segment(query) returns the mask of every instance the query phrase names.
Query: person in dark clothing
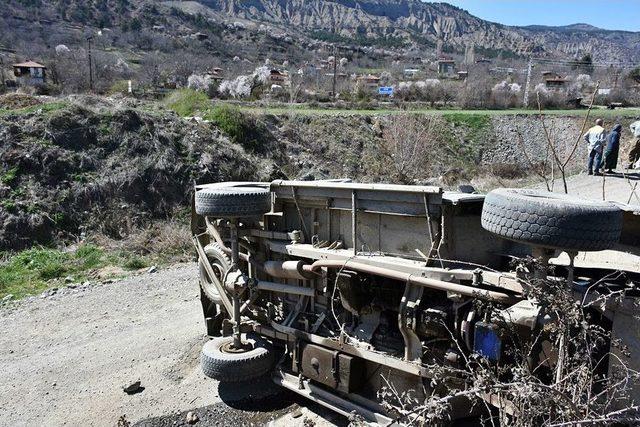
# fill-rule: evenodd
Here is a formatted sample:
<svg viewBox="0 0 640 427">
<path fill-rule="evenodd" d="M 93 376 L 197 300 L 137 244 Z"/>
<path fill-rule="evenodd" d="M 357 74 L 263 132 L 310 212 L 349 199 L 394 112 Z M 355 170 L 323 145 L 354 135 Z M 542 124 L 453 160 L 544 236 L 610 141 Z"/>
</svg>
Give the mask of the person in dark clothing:
<svg viewBox="0 0 640 427">
<path fill-rule="evenodd" d="M 620 140 L 622 129 L 622 125 L 617 123 L 609 134 L 607 140 L 607 144 L 604 153 L 605 160 L 604 161 L 604 168 L 608 173 L 612 173 L 613 169 L 616 169 L 617 165 L 620 145 Z"/>
</svg>

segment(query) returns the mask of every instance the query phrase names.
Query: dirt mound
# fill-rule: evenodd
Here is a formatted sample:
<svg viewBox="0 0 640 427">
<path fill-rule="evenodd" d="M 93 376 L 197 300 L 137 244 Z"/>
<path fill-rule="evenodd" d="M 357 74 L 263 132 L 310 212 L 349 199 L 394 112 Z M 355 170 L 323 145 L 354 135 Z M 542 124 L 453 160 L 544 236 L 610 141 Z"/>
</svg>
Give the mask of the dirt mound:
<svg viewBox="0 0 640 427">
<path fill-rule="evenodd" d="M 14 93 L 2 95 L 0 97 L 0 109 L 14 110 L 28 107 L 41 104 L 43 103 L 36 97 L 30 95 Z"/>
<path fill-rule="evenodd" d="M 160 110 L 153 113 L 128 108 L 92 109 L 71 103 L 66 107 L 49 112 L 10 114 L 0 117 L 0 244 L 0 249 L 20 249 L 36 243 L 46 244 L 75 238 L 84 232 L 99 231 L 114 238 L 125 237 L 130 231 L 155 219 L 170 217 L 179 209 L 189 208 L 193 184 L 229 180 L 267 180 L 281 176 L 272 161 L 248 152 L 231 141 L 210 124 L 187 123 L 172 113 Z"/>
<path fill-rule="evenodd" d="M 67 96 L 67 100 L 78 105 L 81 105 L 87 108 L 97 109 L 100 108 L 114 108 L 118 105 L 109 98 L 86 94 L 75 94 Z"/>
</svg>

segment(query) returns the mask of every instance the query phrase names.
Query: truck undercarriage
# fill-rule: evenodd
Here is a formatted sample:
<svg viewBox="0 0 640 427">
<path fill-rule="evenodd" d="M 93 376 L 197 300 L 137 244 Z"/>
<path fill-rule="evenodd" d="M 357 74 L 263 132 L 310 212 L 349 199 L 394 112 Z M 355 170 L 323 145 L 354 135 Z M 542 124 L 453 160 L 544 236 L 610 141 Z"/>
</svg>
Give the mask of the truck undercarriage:
<svg viewBox="0 0 640 427">
<path fill-rule="evenodd" d="M 500 190 L 484 195 L 444 192 L 437 187 L 360 184 L 343 181 L 275 181 L 271 183 L 227 183 L 196 186 L 192 230 L 199 261 L 201 298 L 209 341 L 202 351 L 202 365 L 206 375 L 221 381 L 244 381 L 270 373 L 275 382 L 342 414 L 378 424 L 443 423 L 462 418 L 499 412 L 510 419 L 527 416 L 521 405 L 495 385 L 478 385 L 479 372 L 493 372 L 502 384 L 512 384 L 523 368 L 540 389 L 555 384 L 577 350 L 566 334 L 557 333 L 561 309 L 554 305 L 565 295 L 603 336 L 587 357 L 599 360 L 592 365 L 594 374 L 607 378 L 625 356 L 611 342 L 625 341 L 627 347 L 638 347 L 638 329 L 634 314 L 636 287 L 640 277 L 640 222 L 632 209 L 521 190 Z M 613 404 L 628 406 L 635 396 L 633 383 L 628 396 Z M 639 362 L 626 356 L 624 368 L 634 369 Z M 596 393 L 605 380 L 589 386 Z"/>
</svg>

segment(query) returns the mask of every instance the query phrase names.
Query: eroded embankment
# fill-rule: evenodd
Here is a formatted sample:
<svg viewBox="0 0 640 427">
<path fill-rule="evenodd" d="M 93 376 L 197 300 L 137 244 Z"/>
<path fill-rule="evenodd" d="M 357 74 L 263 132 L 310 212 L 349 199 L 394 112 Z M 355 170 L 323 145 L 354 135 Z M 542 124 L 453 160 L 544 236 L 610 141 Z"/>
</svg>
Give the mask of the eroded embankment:
<svg viewBox="0 0 640 427">
<path fill-rule="evenodd" d="M 479 183 L 480 188 L 498 184 L 487 184 L 480 178 L 493 175 L 501 182 L 530 175 L 531 164 L 538 164 L 548 155 L 545 130 L 536 116 L 495 116 L 449 112 L 438 115 L 277 115 L 263 114 L 251 117 L 249 122 L 261 133 L 248 144 L 206 121 L 186 120 L 156 104 L 109 98 L 76 97 L 16 110 L 4 110 L 0 115 L 0 250 L 25 248 L 35 244 L 48 244 L 75 239 L 82 233 L 100 233 L 117 238 L 123 237 L 137 226 L 175 215 L 178 209 L 188 210 L 193 183 L 233 180 L 310 179 L 343 178 L 372 182 L 419 183 L 427 182 L 449 186 L 465 181 Z M 583 117 L 552 117 L 546 119 L 548 133 L 561 150 L 570 150 L 579 134 Z M 585 145 L 580 141 L 576 155 L 579 160 L 585 156 Z M 630 120 L 622 120 L 626 128 Z"/>
</svg>

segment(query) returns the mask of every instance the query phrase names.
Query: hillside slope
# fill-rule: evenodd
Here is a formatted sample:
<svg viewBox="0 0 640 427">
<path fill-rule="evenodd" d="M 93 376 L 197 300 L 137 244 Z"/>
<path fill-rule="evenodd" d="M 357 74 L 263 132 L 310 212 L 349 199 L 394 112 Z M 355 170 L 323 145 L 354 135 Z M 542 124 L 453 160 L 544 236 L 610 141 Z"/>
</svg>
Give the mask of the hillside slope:
<svg viewBox="0 0 640 427">
<path fill-rule="evenodd" d="M 434 53 L 439 40 L 443 41 L 445 51 L 463 53 L 468 45 L 474 44 L 478 56 L 544 56 L 569 58 L 591 53 L 595 60 L 635 62 L 640 61 L 640 33 L 602 30 L 581 24 L 562 27 L 511 27 L 482 20 L 459 8 L 443 3 L 427 3 L 416 0 L 204 0 L 194 1 L 108 0 L 89 2 L 77 0 L 7 0 L 0 27 L 0 48 L 11 49 L 30 56 L 63 43 L 73 46 L 84 46 L 86 31 L 106 28 L 101 43 L 112 50 L 130 49 L 137 53 L 157 51 L 169 53 L 183 50 L 214 55 L 226 61 L 238 56 L 253 62 L 265 58 L 302 60 L 325 42 L 338 42 L 350 48 L 377 47 L 391 49 L 396 55 Z M 207 38 L 194 42 L 193 37 L 198 32 Z"/>
</svg>

